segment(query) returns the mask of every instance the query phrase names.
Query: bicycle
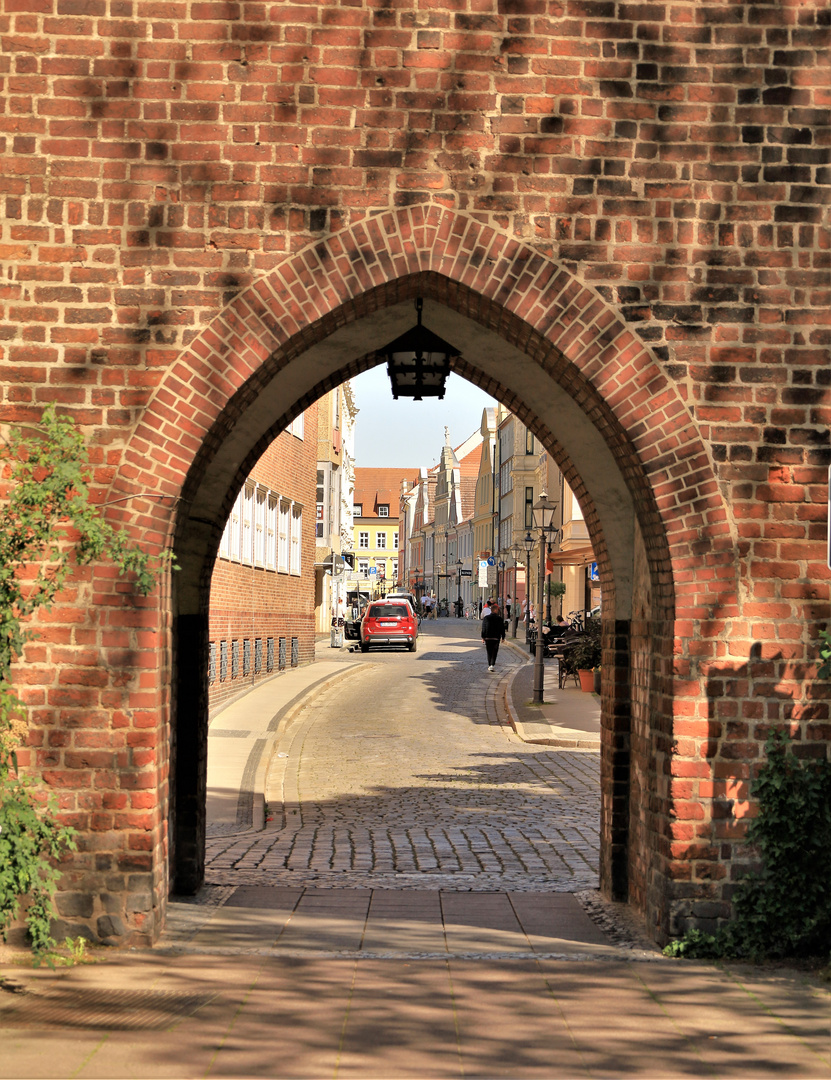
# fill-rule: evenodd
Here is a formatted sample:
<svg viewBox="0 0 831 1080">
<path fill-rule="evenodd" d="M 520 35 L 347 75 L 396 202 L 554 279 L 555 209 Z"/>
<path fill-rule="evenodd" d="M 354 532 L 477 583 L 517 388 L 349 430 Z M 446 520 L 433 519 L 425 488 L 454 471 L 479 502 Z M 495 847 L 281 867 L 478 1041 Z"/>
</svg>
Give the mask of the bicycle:
<svg viewBox="0 0 831 1080">
<path fill-rule="evenodd" d="M 584 632 L 584 613 L 581 611 L 573 611 L 568 613 L 567 620 L 571 628 L 579 632 Z"/>
</svg>

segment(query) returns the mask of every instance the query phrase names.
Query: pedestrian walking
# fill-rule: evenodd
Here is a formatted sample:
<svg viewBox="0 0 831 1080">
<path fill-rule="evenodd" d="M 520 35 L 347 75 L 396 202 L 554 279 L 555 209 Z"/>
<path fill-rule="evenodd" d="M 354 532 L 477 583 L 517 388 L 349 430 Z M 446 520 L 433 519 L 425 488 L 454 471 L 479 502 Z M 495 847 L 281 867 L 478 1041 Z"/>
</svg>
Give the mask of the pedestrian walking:
<svg viewBox="0 0 831 1080">
<path fill-rule="evenodd" d="M 491 614 L 492 607 L 491 609 L 492 602 L 491 600 L 487 600 L 481 610 L 481 618 L 483 619 Z"/>
<path fill-rule="evenodd" d="M 489 614 L 482 619 L 481 635 L 486 648 L 489 672 L 494 672 L 500 643 L 505 637 L 505 623 L 498 605 L 494 604 L 490 608 Z"/>
</svg>

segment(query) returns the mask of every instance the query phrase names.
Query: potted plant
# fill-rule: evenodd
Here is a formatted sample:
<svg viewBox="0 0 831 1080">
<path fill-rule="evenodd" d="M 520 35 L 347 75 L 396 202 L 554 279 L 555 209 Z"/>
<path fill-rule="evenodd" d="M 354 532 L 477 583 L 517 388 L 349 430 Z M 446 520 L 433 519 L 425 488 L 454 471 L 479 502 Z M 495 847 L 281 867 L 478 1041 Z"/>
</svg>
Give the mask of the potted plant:
<svg viewBox="0 0 831 1080">
<path fill-rule="evenodd" d="M 580 678 L 581 688 L 584 692 L 592 692 L 594 688 L 594 669 L 600 665 L 602 657 L 601 634 L 600 619 L 587 619 L 584 633 L 580 636 L 572 647 L 570 659 L 576 667 Z"/>
</svg>

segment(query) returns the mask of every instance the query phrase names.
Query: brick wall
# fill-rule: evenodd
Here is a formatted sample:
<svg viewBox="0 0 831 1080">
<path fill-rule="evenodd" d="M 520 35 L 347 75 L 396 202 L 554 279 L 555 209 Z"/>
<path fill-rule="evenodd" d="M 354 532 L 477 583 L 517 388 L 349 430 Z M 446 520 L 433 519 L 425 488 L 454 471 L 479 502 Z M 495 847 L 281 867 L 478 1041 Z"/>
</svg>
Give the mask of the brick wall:
<svg viewBox="0 0 831 1080">
<path fill-rule="evenodd" d="M 243 563 L 220 556 L 211 575 L 209 623 L 209 705 L 212 713 L 260 682 L 296 665 L 314 660 L 315 518 L 315 496 L 317 445 L 317 409 L 305 412 L 303 440 L 284 432 L 269 447 L 249 474 L 249 479 L 303 508 L 300 574 Z"/>
<path fill-rule="evenodd" d="M 285 5 L 135 0 L 7 0 L 0 18 L 2 97 L 0 421 L 30 422 L 55 398 L 83 423 L 93 450 L 96 498 L 131 498 L 107 512 L 153 546 L 174 541 L 184 570 L 147 603 L 135 599 L 103 567 L 81 580 L 42 627 L 21 677 L 31 712 L 31 760 L 83 833 L 63 904 L 95 932 L 100 911 L 118 911 L 127 931 L 153 937 L 162 921 L 170 844 L 190 886 L 198 882 L 207 700 L 207 600 L 211 568 L 231 494 L 279 429 L 323 390 L 370 362 L 359 357 L 339 368 L 303 363 L 305 352 L 333 332 L 417 293 L 469 317 L 535 359 L 541 392 L 523 395 L 480 372 L 472 355 L 459 369 L 497 392 L 545 442 L 581 500 L 612 610 L 616 586 L 589 475 L 575 476 L 567 433 L 537 416 L 548 383 L 564 388 L 600 433 L 624 478 L 643 541 L 643 567 L 631 610 L 606 629 L 606 654 L 618 660 L 604 680 L 604 887 L 609 888 L 625 854 L 626 887 L 656 933 L 725 914 L 744 860 L 739 848 L 749 783 L 770 724 L 789 726 L 807 753 L 828 753 L 828 688 L 813 683 L 816 631 L 830 618 L 825 528 L 831 399 L 828 212 L 831 6 L 826 2 L 516 0 Z"/>
</svg>

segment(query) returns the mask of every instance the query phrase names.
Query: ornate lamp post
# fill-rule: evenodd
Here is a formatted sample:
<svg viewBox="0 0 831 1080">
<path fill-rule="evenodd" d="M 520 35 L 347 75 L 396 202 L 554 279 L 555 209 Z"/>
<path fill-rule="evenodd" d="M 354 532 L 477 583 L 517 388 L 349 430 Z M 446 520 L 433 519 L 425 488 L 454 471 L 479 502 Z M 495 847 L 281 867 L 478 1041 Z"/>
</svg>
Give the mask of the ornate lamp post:
<svg viewBox="0 0 831 1080">
<path fill-rule="evenodd" d="M 519 611 L 516 568 L 518 564 L 522 560 L 524 552 L 522 547 L 518 543 L 514 543 L 510 550 L 514 565 L 514 585 L 512 615 L 512 625 L 511 636 L 515 639 L 517 635 L 517 628 L 519 617 Z"/>
<path fill-rule="evenodd" d="M 461 594 L 461 573 L 463 565 L 463 561 L 461 559 L 457 559 L 456 563 L 457 575 L 457 617 L 461 617 L 463 609 L 463 604 Z"/>
<path fill-rule="evenodd" d="M 526 644 L 530 643 L 530 576 L 531 554 L 535 542 L 529 530 L 524 539 L 523 544 L 526 554 L 526 559 L 525 563 L 526 569 L 526 590 L 525 603 L 526 607 L 525 620 Z"/>
<path fill-rule="evenodd" d="M 558 503 L 550 498 L 543 492 L 532 508 L 533 513 L 534 527 L 539 530 L 539 572 L 538 576 L 539 586 L 539 606 L 537 622 L 537 639 L 535 659 L 533 692 L 532 699 L 534 703 L 542 703 L 544 699 L 543 630 L 543 598 L 547 539 L 550 534 L 553 541 L 558 530 L 554 527 L 553 522 Z"/>
</svg>

